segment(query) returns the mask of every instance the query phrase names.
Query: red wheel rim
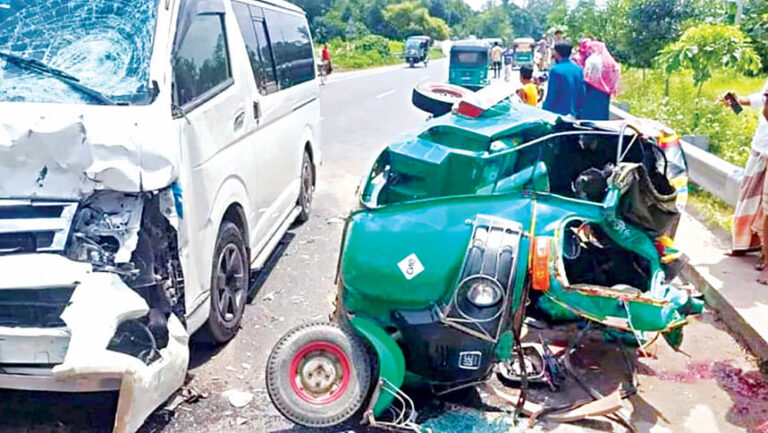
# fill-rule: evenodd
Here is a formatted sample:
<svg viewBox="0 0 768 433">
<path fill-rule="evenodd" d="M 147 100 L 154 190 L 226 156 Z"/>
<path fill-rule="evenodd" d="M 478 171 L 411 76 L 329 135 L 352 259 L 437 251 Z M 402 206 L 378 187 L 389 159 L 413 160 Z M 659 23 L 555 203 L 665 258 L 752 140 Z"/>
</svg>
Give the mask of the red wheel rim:
<svg viewBox="0 0 768 433">
<path fill-rule="evenodd" d="M 295 394 L 303 400 L 311 404 L 320 405 L 329 404 L 339 399 L 344 393 L 349 385 L 351 373 L 349 357 L 338 346 L 329 342 L 311 342 L 300 349 L 294 356 L 290 364 L 289 373 L 289 382 Z M 335 376 L 330 384 L 328 392 L 316 393 L 306 389 L 306 369 L 311 367 L 308 362 L 315 362 L 326 371 L 332 365 Z"/>
</svg>

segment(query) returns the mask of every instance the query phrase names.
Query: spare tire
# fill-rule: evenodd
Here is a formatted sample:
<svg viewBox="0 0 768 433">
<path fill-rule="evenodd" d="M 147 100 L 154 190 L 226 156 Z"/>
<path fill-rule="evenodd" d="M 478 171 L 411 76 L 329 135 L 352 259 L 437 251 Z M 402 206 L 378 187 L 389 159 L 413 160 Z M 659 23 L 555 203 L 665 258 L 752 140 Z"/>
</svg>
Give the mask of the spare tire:
<svg viewBox="0 0 768 433">
<path fill-rule="evenodd" d="M 473 92 L 472 91 L 460 86 L 442 83 L 427 82 L 417 85 L 414 89 L 412 95 L 412 103 L 419 109 L 437 116 L 441 116 L 450 112 L 454 104 Z"/>
</svg>

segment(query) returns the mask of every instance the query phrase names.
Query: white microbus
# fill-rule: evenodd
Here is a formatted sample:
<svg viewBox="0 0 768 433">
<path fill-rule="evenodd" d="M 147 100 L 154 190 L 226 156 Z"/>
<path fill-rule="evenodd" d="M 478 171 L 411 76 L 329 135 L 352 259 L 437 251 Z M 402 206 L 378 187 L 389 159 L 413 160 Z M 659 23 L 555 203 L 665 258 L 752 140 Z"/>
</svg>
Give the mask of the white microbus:
<svg viewBox="0 0 768 433">
<path fill-rule="evenodd" d="M 25 0 L 0 3 L 0 388 L 68 392 L 120 390 L 115 432 L 137 431 L 146 417 L 184 382 L 189 356 L 188 335 L 200 329 L 218 343 L 235 337 L 247 302 L 250 272 L 261 267 L 292 222 L 308 219 L 320 156 L 318 84 L 309 27 L 302 9 L 281 0 Z"/>
</svg>

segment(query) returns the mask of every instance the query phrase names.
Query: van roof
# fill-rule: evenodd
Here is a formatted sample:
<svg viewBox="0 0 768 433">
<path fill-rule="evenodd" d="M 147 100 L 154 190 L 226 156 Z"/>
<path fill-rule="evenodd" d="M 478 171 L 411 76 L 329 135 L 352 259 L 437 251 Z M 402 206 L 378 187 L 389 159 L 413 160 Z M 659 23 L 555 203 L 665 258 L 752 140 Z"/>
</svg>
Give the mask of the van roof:
<svg viewBox="0 0 768 433">
<path fill-rule="evenodd" d="M 303 14 L 305 14 L 305 11 L 296 5 L 287 1 L 281 0 L 237 0 L 241 1 L 257 4 L 261 3 L 284 9 Z"/>
</svg>

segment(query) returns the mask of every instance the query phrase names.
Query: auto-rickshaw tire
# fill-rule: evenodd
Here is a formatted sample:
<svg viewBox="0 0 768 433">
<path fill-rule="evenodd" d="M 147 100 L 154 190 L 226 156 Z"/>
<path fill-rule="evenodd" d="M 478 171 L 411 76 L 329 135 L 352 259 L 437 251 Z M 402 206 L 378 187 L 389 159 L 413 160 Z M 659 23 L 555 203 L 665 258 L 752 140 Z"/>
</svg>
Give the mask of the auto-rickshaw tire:
<svg viewBox="0 0 768 433">
<path fill-rule="evenodd" d="M 412 94 L 412 104 L 421 110 L 437 116 L 441 116 L 450 112 L 455 102 L 471 93 L 472 91 L 463 87 L 444 83 L 422 83 L 415 87 Z M 445 96 L 448 93 L 452 93 L 452 97 Z"/>
<path fill-rule="evenodd" d="M 310 428 L 330 427 L 340 424 L 361 412 L 370 396 L 373 370 L 368 348 L 362 338 L 336 324 L 321 322 L 313 322 L 296 327 L 283 336 L 273 349 L 268 359 L 266 370 L 266 378 L 268 395 L 276 408 L 284 417 L 298 425 Z M 298 379 L 298 374 L 302 364 L 322 356 L 323 363 L 332 358 L 336 361 L 331 363 L 337 376 L 341 374 L 335 381 L 341 381 L 337 386 L 338 394 L 331 393 L 324 397 L 315 400 L 316 396 L 302 387 L 303 381 Z M 313 352 L 322 352 L 322 354 L 309 357 Z"/>
</svg>

